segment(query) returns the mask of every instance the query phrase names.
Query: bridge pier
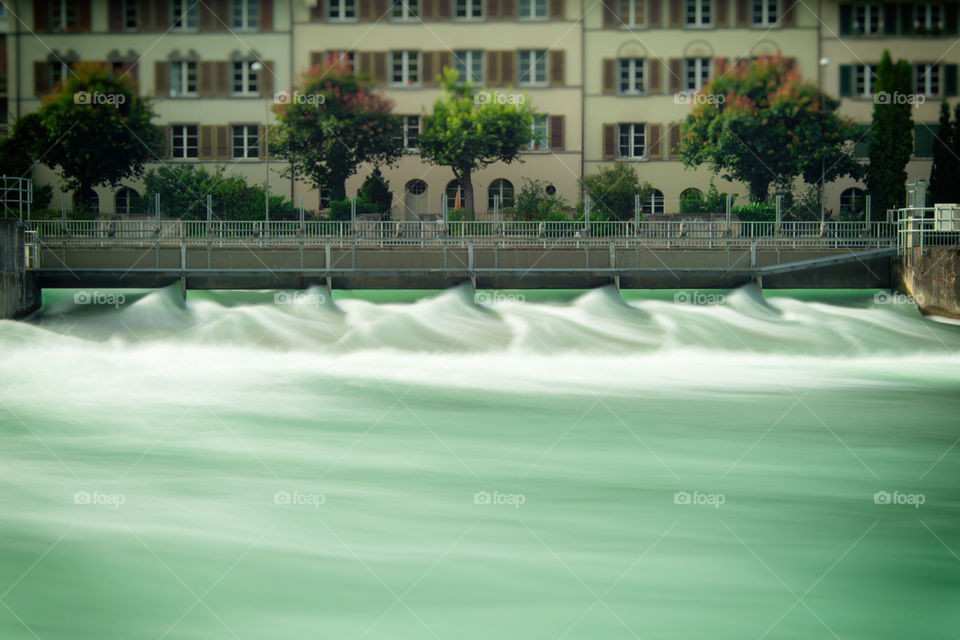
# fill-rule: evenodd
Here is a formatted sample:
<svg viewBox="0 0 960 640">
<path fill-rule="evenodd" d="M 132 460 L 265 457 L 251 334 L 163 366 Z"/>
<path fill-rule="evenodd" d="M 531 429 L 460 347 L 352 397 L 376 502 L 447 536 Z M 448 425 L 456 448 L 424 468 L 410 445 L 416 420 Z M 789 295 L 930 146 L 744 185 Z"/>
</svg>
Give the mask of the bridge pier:
<svg viewBox="0 0 960 640">
<path fill-rule="evenodd" d="M 0 319 L 10 319 L 25 316 L 40 308 L 42 302 L 40 285 L 35 273 L 25 270 L 25 230 L 19 220 L 10 218 L 0 219 Z"/>
</svg>

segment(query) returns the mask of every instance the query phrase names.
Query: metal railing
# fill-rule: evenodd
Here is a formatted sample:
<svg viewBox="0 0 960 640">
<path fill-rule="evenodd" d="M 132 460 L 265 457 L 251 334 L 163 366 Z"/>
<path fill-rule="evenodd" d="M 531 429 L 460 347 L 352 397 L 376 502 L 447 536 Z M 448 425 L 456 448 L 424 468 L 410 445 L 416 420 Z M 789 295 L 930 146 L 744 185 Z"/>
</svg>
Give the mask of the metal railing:
<svg viewBox="0 0 960 640">
<path fill-rule="evenodd" d="M 310 245 L 331 243 L 370 244 L 420 244 L 469 240 L 475 243 L 519 244 L 603 242 L 626 240 L 643 246 L 660 247 L 684 246 L 712 248 L 726 246 L 814 246 L 888 247 L 897 242 L 896 224 L 883 222 L 832 222 L 822 225 L 818 222 L 743 222 L 703 221 L 598 222 L 568 221 L 460 221 L 456 222 L 422 221 L 351 222 L 345 221 L 277 222 L 244 221 L 214 222 L 170 220 L 84 221 L 34 220 L 30 225 L 42 244 L 101 245 L 204 244 L 214 246 L 241 245 Z"/>
<path fill-rule="evenodd" d="M 903 256 L 914 248 L 922 251 L 926 248 L 941 246 L 960 246 L 960 214 L 950 220 L 937 220 L 931 215 L 935 208 L 929 207 L 897 210 L 897 230 L 896 237 L 898 255 Z"/>
</svg>

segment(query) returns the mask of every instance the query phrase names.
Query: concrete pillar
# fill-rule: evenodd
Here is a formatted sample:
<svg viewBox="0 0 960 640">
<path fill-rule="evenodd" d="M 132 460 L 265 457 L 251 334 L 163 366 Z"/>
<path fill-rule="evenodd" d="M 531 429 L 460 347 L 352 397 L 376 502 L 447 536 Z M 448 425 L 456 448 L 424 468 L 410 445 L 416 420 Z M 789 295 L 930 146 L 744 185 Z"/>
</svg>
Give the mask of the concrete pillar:
<svg viewBox="0 0 960 640">
<path fill-rule="evenodd" d="M 19 220 L 11 218 L 0 219 L 0 319 L 20 318 L 29 314 L 41 307 L 41 291 L 35 274 L 25 270 L 24 228 Z"/>
</svg>

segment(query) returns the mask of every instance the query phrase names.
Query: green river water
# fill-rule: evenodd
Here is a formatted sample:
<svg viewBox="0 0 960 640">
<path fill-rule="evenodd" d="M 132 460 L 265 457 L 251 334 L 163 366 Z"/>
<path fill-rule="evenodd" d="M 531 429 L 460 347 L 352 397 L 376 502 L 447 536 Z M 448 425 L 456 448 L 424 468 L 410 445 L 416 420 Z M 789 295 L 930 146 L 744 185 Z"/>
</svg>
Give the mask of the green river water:
<svg viewBox="0 0 960 640">
<path fill-rule="evenodd" d="M 871 291 L 761 293 L 748 288 L 732 292 L 478 292 L 375 292 L 357 293 L 191 292 L 184 305 L 175 290 L 106 292 L 46 291 L 43 310 L 27 321 L 0 323 L 0 639 L 86 639 L 689 638 L 960 638 L 960 326 L 923 318 L 909 301 Z"/>
</svg>

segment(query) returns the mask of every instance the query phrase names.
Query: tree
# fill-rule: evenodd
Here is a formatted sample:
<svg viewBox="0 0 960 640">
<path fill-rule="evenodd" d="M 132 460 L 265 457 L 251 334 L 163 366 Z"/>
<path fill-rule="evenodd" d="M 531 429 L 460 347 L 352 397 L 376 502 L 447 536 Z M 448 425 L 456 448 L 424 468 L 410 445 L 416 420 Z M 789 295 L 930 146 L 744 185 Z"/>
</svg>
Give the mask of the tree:
<svg viewBox="0 0 960 640">
<path fill-rule="evenodd" d="M 933 143 L 933 160 L 930 177 L 930 186 L 931 198 L 933 202 L 951 203 L 960 202 L 960 161 L 953 146 L 955 136 L 954 129 L 956 125 L 951 120 L 951 111 L 947 101 L 943 101 L 940 108 L 939 127 Z"/>
<path fill-rule="evenodd" d="M 118 186 L 122 181 L 143 175 L 145 162 L 157 159 L 162 145 L 162 132 L 150 122 L 154 116 L 149 98 L 139 96 L 128 76 L 115 74 L 109 67 L 95 63 L 79 63 L 60 85 L 57 91 L 44 97 L 37 113 L 38 121 L 28 121 L 29 127 L 37 132 L 36 148 L 41 162 L 52 169 L 60 168 L 64 188 L 86 194 L 98 185 Z"/>
<path fill-rule="evenodd" d="M 867 176 L 867 188 L 872 197 L 873 209 L 882 213 L 904 205 L 907 175 L 906 167 L 913 150 L 913 123 L 911 113 L 912 104 L 906 98 L 913 93 L 911 66 L 903 59 L 893 64 L 889 51 L 885 50 L 877 69 L 875 86 L 876 94 L 873 112 L 872 129 L 869 151 L 869 166 Z"/>
<path fill-rule="evenodd" d="M 653 188 L 647 183 L 641 185 L 634 165 L 623 162 L 617 162 L 612 166 L 603 168 L 597 173 L 586 176 L 580 180 L 585 193 L 591 197 L 591 213 L 614 220 L 632 220 L 635 214 L 635 196 L 641 194 L 641 201 L 648 201 Z"/>
<path fill-rule="evenodd" d="M 424 116 L 422 130 L 417 141 L 421 157 L 432 164 L 450 167 L 462 190 L 464 208 L 473 212 L 474 194 L 472 178 L 474 172 L 498 161 L 508 164 L 520 159 L 520 150 L 529 144 L 533 136 L 531 127 L 533 111 L 525 96 L 510 96 L 509 100 L 483 100 L 481 96 L 506 95 L 486 91 L 479 95 L 470 84 L 457 84 L 458 72 L 447 68 L 444 72 L 443 91 L 434 104 L 432 113 Z"/>
<path fill-rule="evenodd" d="M 740 62 L 722 70 L 694 99 L 694 107 L 682 124 L 681 159 L 687 168 L 709 163 L 714 174 L 724 173 L 724 179 L 742 181 L 749 185 L 751 202 L 766 201 L 771 184 L 789 185 L 799 175 L 819 183 L 823 166 L 825 183 L 845 176 L 863 177 L 862 165 L 854 159 L 847 143 L 855 139 L 857 129 L 853 121 L 838 115 L 839 102 L 820 92 L 816 85 L 805 82 L 789 60 L 778 56 Z"/>
<path fill-rule="evenodd" d="M 367 176 L 358 193 L 358 199 L 370 205 L 374 208 L 375 212 L 381 214 L 381 218 L 385 220 L 389 218 L 393 202 L 393 196 L 390 189 L 389 184 L 380 171 L 379 167 L 375 167 L 373 171 Z"/>
<path fill-rule="evenodd" d="M 270 131 L 270 151 L 291 163 L 283 174 L 288 177 L 305 177 L 318 188 L 329 187 L 331 200 L 346 200 L 346 181 L 364 163 L 391 165 L 403 155 L 402 118 L 391 113 L 394 103 L 373 90 L 368 78 L 352 74 L 345 59 L 330 55 L 324 64 L 313 67 L 300 78 L 294 91 L 273 107 L 279 121 Z"/>
<path fill-rule="evenodd" d="M 552 196 L 547 190 L 548 184 L 543 180 L 524 178 L 525 183 L 515 195 L 513 213 L 521 219 L 526 220 L 544 221 L 549 220 L 564 220 L 568 218 L 564 212 L 567 207 L 567 201 L 555 192 Z"/>
</svg>

